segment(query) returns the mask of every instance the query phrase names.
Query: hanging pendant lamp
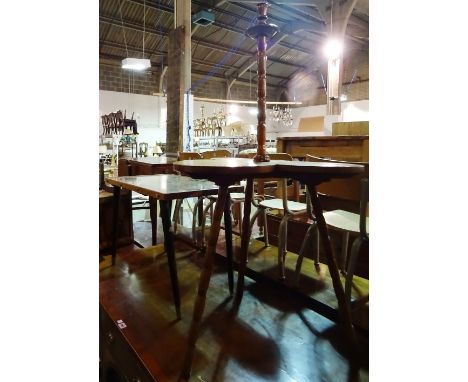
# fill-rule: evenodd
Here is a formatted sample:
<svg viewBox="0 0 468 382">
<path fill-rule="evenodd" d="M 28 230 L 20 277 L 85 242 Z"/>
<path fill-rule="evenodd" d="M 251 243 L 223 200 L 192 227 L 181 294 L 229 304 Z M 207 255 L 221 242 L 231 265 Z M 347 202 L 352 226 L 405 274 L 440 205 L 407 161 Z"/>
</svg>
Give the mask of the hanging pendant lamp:
<svg viewBox="0 0 468 382">
<path fill-rule="evenodd" d="M 122 60 L 122 69 L 137 71 L 143 71 L 151 67 L 150 59 L 140 58 L 136 58 L 128 57 Z M 142 43 L 143 47 L 143 56 L 144 58 L 145 38 L 145 30 L 146 8 L 146 1 L 144 1 L 144 16 L 143 39 Z M 123 22 L 122 18 L 121 7 L 120 8 L 120 13 L 122 24 L 122 30 L 123 28 Z M 125 30 L 124 32 L 125 44 L 127 49 L 125 34 Z M 128 55 L 128 49 L 127 51 L 127 57 Z"/>
</svg>

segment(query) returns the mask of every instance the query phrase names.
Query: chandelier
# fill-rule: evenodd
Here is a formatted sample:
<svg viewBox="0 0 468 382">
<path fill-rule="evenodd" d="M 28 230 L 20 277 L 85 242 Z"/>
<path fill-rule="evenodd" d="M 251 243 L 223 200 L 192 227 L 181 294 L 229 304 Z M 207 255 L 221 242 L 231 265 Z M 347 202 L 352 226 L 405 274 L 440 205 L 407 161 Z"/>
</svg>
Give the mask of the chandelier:
<svg viewBox="0 0 468 382">
<path fill-rule="evenodd" d="M 213 113 L 212 117 L 204 117 L 204 106 L 201 106 L 201 118 L 195 119 L 194 122 L 194 133 L 195 137 L 203 137 L 222 136 L 223 129 L 226 125 L 226 115 L 222 107 L 217 111 Z"/>
<path fill-rule="evenodd" d="M 292 126 L 293 122 L 293 118 L 292 111 L 289 105 L 285 108 L 282 108 L 277 105 L 274 105 L 270 113 L 272 117 L 275 122 L 280 123 L 285 127 L 289 127 Z"/>
</svg>

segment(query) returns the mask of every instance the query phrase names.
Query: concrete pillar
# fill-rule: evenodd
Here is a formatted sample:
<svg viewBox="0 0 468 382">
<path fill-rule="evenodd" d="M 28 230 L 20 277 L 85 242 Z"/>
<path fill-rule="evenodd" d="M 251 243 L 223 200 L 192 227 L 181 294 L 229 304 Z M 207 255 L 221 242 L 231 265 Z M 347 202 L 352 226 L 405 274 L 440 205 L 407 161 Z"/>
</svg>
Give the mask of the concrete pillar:
<svg viewBox="0 0 468 382">
<path fill-rule="evenodd" d="M 167 80 L 167 134 L 166 151 L 169 153 L 177 153 L 177 151 L 185 151 L 188 143 L 188 126 L 193 123 L 187 122 L 190 118 L 184 116 L 193 104 L 187 108 L 186 102 L 192 98 L 186 96 L 187 91 L 190 91 L 191 85 L 191 1 L 181 0 L 175 0 L 174 30 L 169 33 L 169 39 Z"/>
</svg>

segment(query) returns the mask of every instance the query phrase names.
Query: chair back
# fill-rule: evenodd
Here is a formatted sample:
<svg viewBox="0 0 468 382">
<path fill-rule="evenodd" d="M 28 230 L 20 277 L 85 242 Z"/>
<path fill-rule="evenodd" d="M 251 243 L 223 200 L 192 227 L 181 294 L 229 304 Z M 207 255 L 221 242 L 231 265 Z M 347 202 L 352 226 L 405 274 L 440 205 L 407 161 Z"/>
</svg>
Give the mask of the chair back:
<svg viewBox="0 0 468 382">
<path fill-rule="evenodd" d="M 256 153 L 252 152 L 241 152 L 235 156 L 239 158 L 244 158 L 253 159 L 255 157 Z"/>
<path fill-rule="evenodd" d="M 317 186 L 317 191 L 321 200 L 325 210 L 329 210 L 340 209 L 356 213 L 359 213 L 360 209 L 361 193 L 361 180 L 369 178 L 369 162 L 353 162 L 337 160 L 326 158 L 318 157 L 307 154 L 306 157 L 306 161 L 313 162 L 324 162 L 339 163 L 363 165 L 366 170 L 362 173 L 349 178 L 341 179 L 333 179 L 327 182 L 324 182 Z"/>
<path fill-rule="evenodd" d="M 202 159 L 202 157 L 200 153 L 194 152 L 178 152 L 178 160 L 189 160 Z"/>
<path fill-rule="evenodd" d="M 271 160 L 284 160 L 291 161 L 293 160 L 292 156 L 288 153 L 272 153 L 268 154 Z"/>
<path fill-rule="evenodd" d="M 139 147 L 139 154 L 141 157 L 144 156 L 146 157 L 148 152 L 148 143 L 144 142 L 142 142 L 138 145 Z"/>
<path fill-rule="evenodd" d="M 219 149 L 221 150 L 207 151 L 202 153 L 203 160 L 204 159 L 219 158 L 232 157 L 232 155 L 230 151 L 225 149 Z"/>
<path fill-rule="evenodd" d="M 287 183 L 287 179 L 273 178 L 260 178 L 255 180 L 256 190 L 257 194 L 261 195 L 265 195 L 265 188 L 272 184 L 276 184 L 276 189 L 273 194 L 268 194 L 279 198 L 291 198 L 298 202 L 299 196 L 299 184 L 294 181 L 292 190 L 288 190 Z M 284 160 L 291 161 L 293 160 L 292 156 L 288 153 L 270 153 L 269 156 L 271 160 Z M 243 158 L 254 158 L 257 153 L 241 153 L 236 156 L 238 157 Z M 287 193 L 283 193 L 283 189 L 284 190 L 292 191 Z"/>
</svg>

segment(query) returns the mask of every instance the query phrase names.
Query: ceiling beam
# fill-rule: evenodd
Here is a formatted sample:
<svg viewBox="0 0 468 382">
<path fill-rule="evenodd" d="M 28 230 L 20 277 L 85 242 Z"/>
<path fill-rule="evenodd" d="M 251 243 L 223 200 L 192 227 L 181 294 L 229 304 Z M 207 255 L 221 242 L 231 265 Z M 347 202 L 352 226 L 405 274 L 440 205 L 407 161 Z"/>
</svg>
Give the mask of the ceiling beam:
<svg viewBox="0 0 468 382">
<path fill-rule="evenodd" d="M 223 23 L 216 19 L 211 25 L 227 30 L 231 32 L 235 32 L 240 34 L 245 35 L 245 30 L 234 26 Z M 316 20 L 306 20 L 311 23 L 308 26 L 308 30 L 315 31 L 319 33 L 324 31 L 324 23 Z M 173 7 L 161 4 L 155 3 L 147 3 L 146 6 L 154 9 L 159 10 L 173 14 Z M 280 45 L 285 47 L 291 49 L 297 50 L 303 53 L 310 54 L 311 51 L 302 47 L 292 44 L 285 42 L 281 42 Z M 144 2 L 141 0 L 126 0 L 143 6 Z M 229 14 L 230 16 L 239 18 L 239 16 L 232 12 L 227 12 L 225 11 L 221 13 Z M 247 22 L 251 22 L 251 19 L 246 18 Z M 203 6 L 203 2 L 198 2 L 201 6 Z M 221 12 L 219 9 L 215 9 L 215 11 Z M 311 40 L 310 42 L 315 43 Z M 196 1 L 192 3 L 196 3 Z"/>
<path fill-rule="evenodd" d="M 293 6 L 312 6 L 311 1 L 286 1 L 276 0 L 270 2 L 270 6 L 282 5 L 281 9 L 281 13 L 286 15 L 295 17 L 299 18 L 304 21 L 310 21 L 314 22 L 323 23 L 323 20 L 319 12 L 315 10 L 311 10 L 313 14 L 304 14 L 304 12 L 295 8 L 290 7 Z M 227 0 L 231 3 L 249 3 L 257 5 L 260 1 L 247 1 L 231 0 Z M 277 16 L 273 15 L 267 17 L 280 20 Z M 256 10 L 248 7 L 242 8 L 256 12 Z"/>
<path fill-rule="evenodd" d="M 121 67 L 121 61 L 122 57 L 108 54 L 101 53 L 99 56 L 100 58 L 113 61 L 112 65 L 116 66 Z M 251 86 L 253 85 L 249 80 L 239 79 L 237 82 L 238 85 L 247 86 Z M 207 72 L 192 69 L 192 74 L 198 76 L 202 77 L 206 76 Z M 214 74 L 210 76 L 215 80 L 225 82 L 225 77 L 220 74 Z M 160 66 L 151 66 L 150 70 L 153 72 L 161 72 Z M 273 88 L 279 88 L 283 89 L 283 86 L 277 85 L 278 84 L 267 83 L 267 86 Z"/>
<path fill-rule="evenodd" d="M 128 49 L 129 52 L 141 53 L 141 47 L 132 46 L 127 44 L 127 48 L 124 44 L 119 43 L 100 40 L 100 45 L 105 46 L 112 48 L 120 49 L 124 50 Z M 192 63 L 199 65 L 211 66 L 210 67 L 217 65 L 222 68 L 226 70 L 232 68 L 226 65 L 222 65 L 204 60 L 201 60 L 192 58 Z M 167 58 L 168 52 L 160 51 L 154 51 L 148 50 L 147 53 L 151 55 L 164 56 L 164 61 L 167 62 Z M 122 57 L 122 59 L 124 58 L 126 57 Z"/>
<path fill-rule="evenodd" d="M 302 21 L 316 23 L 322 27 L 320 28 L 309 28 L 303 30 L 326 37 L 325 26 L 328 21 L 323 19 L 313 18 L 304 15 L 296 9 L 287 7 L 283 5 L 280 12 L 291 17 L 296 17 L 302 20 Z M 319 10 L 319 14 L 323 13 L 324 17 L 330 13 L 325 11 L 330 9 L 329 0 L 315 0 L 317 1 L 307 2 L 309 6 L 315 6 Z M 227 0 L 231 3 L 243 9 L 256 13 L 256 9 L 252 8 L 247 5 L 239 4 L 240 2 L 256 4 L 259 1 L 245 1 Z M 369 26 L 365 21 L 351 14 L 349 21 L 355 25 L 359 25 L 360 28 L 368 30 Z M 275 20 L 286 23 L 291 21 L 269 13 L 268 18 L 274 21 Z M 363 45 L 367 43 L 366 41 L 352 36 L 347 36 L 345 37 L 359 44 Z M 307 41 L 315 44 L 318 43 L 314 40 L 307 39 Z M 275 3 L 280 3 L 280 1 L 275 1 Z M 306 3 L 304 0 L 300 3 Z"/>
<path fill-rule="evenodd" d="M 127 49 L 124 44 L 117 43 L 115 42 L 111 42 L 100 40 L 100 45 L 109 47 L 111 48 L 120 49 L 123 51 L 129 50 L 127 51 L 134 53 L 141 54 L 141 48 L 135 46 L 127 45 Z M 217 66 L 222 69 L 228 70 L 233 67 L 226 65 L 222 65 L 213 62 L 192 58 L 192 63 L 196 65 L 206 66 L 210 68 Z M 154 52 L 148 51 L 148 54 L 155 54 L 159 56 L 165 56 L 164 62 L 167 62 L 167 52 L 157 51 L 156 53 Z M 268 77 L 279 79 L 283 81 L 288 79 L 288 77 L 277 75 L 269 74 Z M 123 55 L 119 58 L 123 59 L 127 56 Z M 210 71 L 205 71 L 205 76 Z M 112 57 L 117 57 L 116 55 Z"/>
<path fill-rule="evenodd" d="M 275 46 L 279 45 L 282 39 L 286 38 L 289 34 L 293 34 L 301 30 L 306 30 L 310 28 L 310 23 L 306 22 L 298 21 L 292 21 L 287 23 L 280 32 L 272 38 L 267 46 L 266 52 L 271 51 Z M 255 55 L 242 65 L 239 69 L 235 70 L 235 69 L 227 72 L 225 76 L 229 78 L 229 86 L 253 66 L 254 66 L 257 61 L 257 57 Z M 310 56 L 314 56 L 316 52 L 309 52 Z"/>
<path fill-rule="evenodd" d="M 242 56 L 247 56 L 249 57 L 257 54 L 246 50 L 238 49 L 234 51 L 231 47 L 218 43 L 211 42 L 201 39 L 192 39 L 192 43 L 197 43 L 201 46 L 212 49 L 220 51 L 226 53 L 230 53 Z M 146 26 L 145 33 L 148 33 L 162 37 L 167 38 L 169 31 L 168 29 L 157 28 Z M 132 29 L 138 31 L 143 32 L 143 26 L 138 23 L 123 19 L 123 25 L 125 28 Z M 114 19 L 110 17 L 102 14 L 99 18 L 100 22 L 109 23 L 115 26 L 121 27 L 122 22 L 119 22 Z M 299 68 L 303 66 L 297 65 L 296 64 L 281 60 L 272 58 L 270 60 L 271 62 Z"/>
</svg>

